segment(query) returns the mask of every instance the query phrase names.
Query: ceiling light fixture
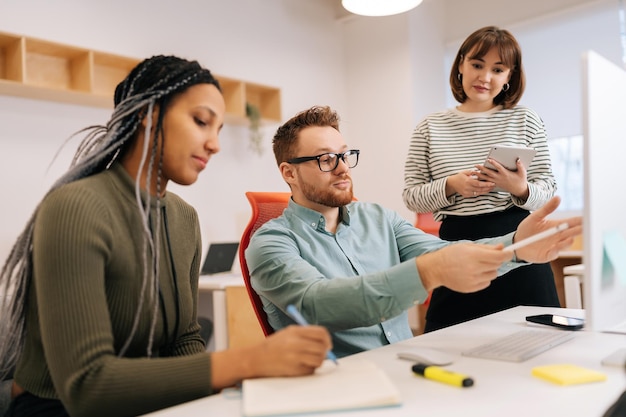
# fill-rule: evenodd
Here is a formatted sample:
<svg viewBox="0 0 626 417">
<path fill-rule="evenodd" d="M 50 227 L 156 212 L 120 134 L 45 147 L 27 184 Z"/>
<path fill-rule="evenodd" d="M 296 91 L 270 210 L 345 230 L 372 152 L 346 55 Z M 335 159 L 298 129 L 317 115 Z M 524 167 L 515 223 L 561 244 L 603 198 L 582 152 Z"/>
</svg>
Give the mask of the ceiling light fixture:
<svg viewBox="0 0 626 417">
<path fill-rule="evenodd" d="M 365 16 L 387 16 L 402 13 L 410 10 L 418 6 L 423 0 L 342 0 L 342 4 L 345 9 L 352 13 Z"/>
</svg>

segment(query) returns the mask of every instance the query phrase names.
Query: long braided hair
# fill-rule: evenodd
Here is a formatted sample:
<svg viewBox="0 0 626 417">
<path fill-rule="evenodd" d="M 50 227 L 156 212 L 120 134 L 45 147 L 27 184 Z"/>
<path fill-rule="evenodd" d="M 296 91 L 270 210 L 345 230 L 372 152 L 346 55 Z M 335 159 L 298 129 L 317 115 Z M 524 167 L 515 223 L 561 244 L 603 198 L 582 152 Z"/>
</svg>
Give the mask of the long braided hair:
<svg viewBox="0 0 626 417">
<path fill-rule="evenodd" d="M 163 117 L 172 98 L 194 85 L 204 83 L 215 85 L 221 91 L 220 85 L 210 72 L 195 61 L 189 61 L 178 57 L 158 55 L 147 59 L 138 64 L 116 88 L 114 96 L 114 110 L 106 126 L 90 126 L 75 133 L 86 135 L 80 143 L 67 172 L 52 185 L 48 193 L 64 185 L 106 170 L 125 153 L 137 135 L 142 119 L 146 117 L 145 137 L 153 139 L 145 141 L 140 167 L 135 183 L 135 194 L 144 229 L 143 266 L 143 282 L 132 330 L 119 354 L 124 354 L 134 336 L 147 289 L 152 302 L 153 316 L 147 354 L 151 354 L 154 330 L 158 308 L 158 268 L 158 235 L 153 235 L 149 226 L 150 193 L 145 193 L 148 201 L 142 201 L 139 177 L 146 162 L 148 162 L 148 176 L 146 184 L 150 184 L 150 176 L 156 162 L 159 172 L 161 167 L 161 156 L 157 154 L 157 141 L 162 131 Z M 23 348 L 25 336 L 25 317 L 27 296 L 32 274 L 32 239 L 37 207 L 13 247 L 0 273 L 0 380 L 10 373 L 17 361 Z M 160 202 L 161 188 L 158 174 L 156 200 L 157 208 Z M 158 110 L 154 130 L 152 117 L 154 108 Z M 152 150 L 148 156 L 151 141 Z M 151 260 L 149 253 L 154 254 Z"/>
</svg>

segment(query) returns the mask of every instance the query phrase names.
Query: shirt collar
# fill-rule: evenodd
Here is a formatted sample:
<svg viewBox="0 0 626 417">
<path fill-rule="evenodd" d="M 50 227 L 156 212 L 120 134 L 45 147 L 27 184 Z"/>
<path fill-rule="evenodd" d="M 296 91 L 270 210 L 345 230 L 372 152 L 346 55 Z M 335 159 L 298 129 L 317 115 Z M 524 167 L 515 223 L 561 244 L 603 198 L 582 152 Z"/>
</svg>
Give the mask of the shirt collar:
<svg viewBox="0 0 626 417">
<path fill-rule="evenodd" d="M 326 220 L 322 214 L 316 211 L 300 205 L 295 202 L 290 197 L 289 204 L 289 209 L 293 211 L 296 216 L 301 219 L 312 228 L 321 231 L 325 231 L 325 224 Z M 350 223 L 350 214 L 349 205 L 347 206 L 343 206 L 339 208 L 342 223 L 349 227 Z"/>
</svg>

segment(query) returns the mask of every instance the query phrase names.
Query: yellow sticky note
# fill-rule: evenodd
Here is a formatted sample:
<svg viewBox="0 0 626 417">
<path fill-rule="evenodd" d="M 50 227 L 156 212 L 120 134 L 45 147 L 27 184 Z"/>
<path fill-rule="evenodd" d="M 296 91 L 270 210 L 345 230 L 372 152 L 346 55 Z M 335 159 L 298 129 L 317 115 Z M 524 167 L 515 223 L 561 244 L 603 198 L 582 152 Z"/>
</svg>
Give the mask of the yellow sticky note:
<svg viewBox="0 0 626 417">
<path fill-rule="evenodd" d="M 532 375 L 556 384 L 563 385 L 568 385 L 585 383 L 602 381 L 606 380 L 606 375 L 600 372 L 575 365 L 569 364 L 555 364 L 553 365 L 549 365 L 534 367 L 531 371 Z"/>
</svg>

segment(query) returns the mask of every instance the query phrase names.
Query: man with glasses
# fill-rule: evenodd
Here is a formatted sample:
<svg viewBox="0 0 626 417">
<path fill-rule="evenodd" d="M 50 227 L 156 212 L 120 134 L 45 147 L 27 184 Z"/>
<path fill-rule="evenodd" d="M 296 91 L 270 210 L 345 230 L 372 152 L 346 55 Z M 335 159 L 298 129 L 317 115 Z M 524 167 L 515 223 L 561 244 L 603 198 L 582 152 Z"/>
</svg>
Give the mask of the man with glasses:
<svg viewBox="0 0 626 417">
<path fill-rule="evenodd" d="M 261 226 L 253 236 L 245 254 L 253 288 L 261 297 L 271 325 L 277 330 L 294 322 L 285 312 L 288 305 L 295 305 L 309 323 L 326 326 L 333 336 L 333 352 L 340 357 L 413 337 L 407 315 L 408 308 L 425 301 L 430 291 L 442 285 L 461 292 L 473 292 L 487 287 L 497 276 L 529 262 L 546 262 L 557 257 L 558 251 L 572 245 L 573 237 L 581 233 L 581 217 L 549 222 L 544 218 L 558 207 L 559 199 L 555 198 L 524 220 L 516 232 L 505 236 L 473 242 L 448 242 L 423 232 L 394 212 L 377 204 L 354 201 L 350 169 L 357 167 L 360 152 L 347 146 L 339 130 L 339 117 L 329 107 L 314 107 L 297 114 L 278 129 L 273 140 L 273 149 L 280 172 L 291 189 L 292 197 L 283 214 Z M 570 228 L 554 236 L 517 250 L 517 257 L 528 262 L 514 262 L 514 252 L 502 250 L 504 246 L 563 222 L 568 222 Z"/>
</svg>

